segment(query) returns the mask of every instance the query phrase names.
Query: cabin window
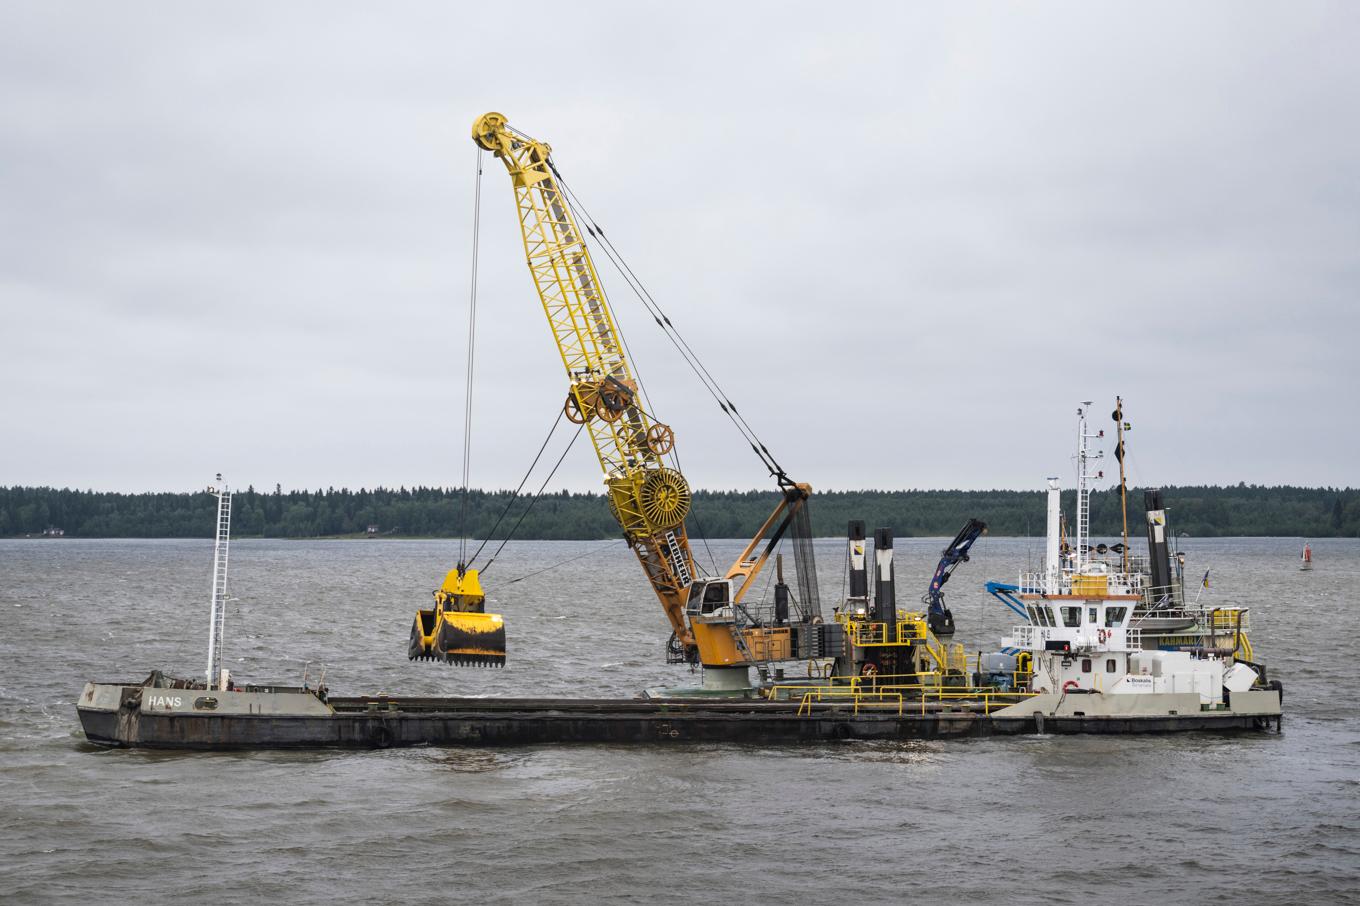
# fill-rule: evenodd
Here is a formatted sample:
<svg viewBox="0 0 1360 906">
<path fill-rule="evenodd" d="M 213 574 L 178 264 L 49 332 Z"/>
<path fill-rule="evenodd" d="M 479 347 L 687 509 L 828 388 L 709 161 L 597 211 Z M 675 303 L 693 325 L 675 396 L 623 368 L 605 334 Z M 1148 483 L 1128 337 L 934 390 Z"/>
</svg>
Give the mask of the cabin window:
<svg viewBox="0 0 1360 906">
<path fill-rule="evenodd" d="M 1081 671 L 1084 673 L 1092 673 L 1092 660 L 1089 658 L 1083 658 L 1081 664 Z"/>
<path fill-rule="evenodd" d="M 1117 660 L 1112 658 L 1106 660 L 1106 673 L 1113 673 L 1117 672 Z"/>
<path fill-rule="evenodd" d="M 1097 613 L 1097 608 L 1091 606 L 1088 610 L 1088 621 L 1092 624 L 1096 624 L 1098 620 Z"/>
<path fill-rule="evenodd" d="M 1106 608 L 1105 626 L 1110 627 L 1117 627 L 1122 625 L 1127 611 L 1127 607 L 1116 607 L 1112 606 Z"/>
<path fill-rule="evenodd" d="M 1065 606 L 1061 608 L 1063 618 L 1063 622 L 1066 627 L 1078 627 L 1081 622 L 1081 608 L 1077 606 Z"/>
<path fill-rule="evenodd" d="M 707 614 L 723 609 L 728 604 L 728 586 L 726 582 L 714 582 L 705 587 L 703 593 L 702 613 Z"/>
<path fill-rule="evenodd" d="M 1031 623 L 1041 626 L 1038 614 L 1038 609 L 1033 605 L 1027 605 L 1027 610 Z"/>
<path fill-rule="evenodd" d="M 1051 627 L 1055 624 L 1051 607 L 1044 606 L 1038 607 L 1042 625 L 1046 627 Z"/>
</svg>

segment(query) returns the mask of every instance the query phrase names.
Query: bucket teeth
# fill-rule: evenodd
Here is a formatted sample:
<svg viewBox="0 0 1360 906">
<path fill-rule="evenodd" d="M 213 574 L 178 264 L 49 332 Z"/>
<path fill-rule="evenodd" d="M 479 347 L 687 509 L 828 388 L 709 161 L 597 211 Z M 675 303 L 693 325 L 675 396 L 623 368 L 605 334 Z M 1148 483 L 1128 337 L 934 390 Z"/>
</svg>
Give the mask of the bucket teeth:
<svg viewBox="0 0 1360 906">
<path fill-rule="evenodd" d="M 444 611 L 437 615 L 423 610 L 414 621 L 408 652 L 409 660 L 440 661 L 453 666 L 488 667 L 503 667 L 506 660 L 504 624 L 500 616 L 493 614 Z"/>
<path fill-rule="evenodd" d="M 506 659 L 504 655 L 486 654 L 470 654 L 454 652 L 448 652 L 446 661 L 450 666 L 486 667 L 490 668 L 503 667 Z"/>
</svg>

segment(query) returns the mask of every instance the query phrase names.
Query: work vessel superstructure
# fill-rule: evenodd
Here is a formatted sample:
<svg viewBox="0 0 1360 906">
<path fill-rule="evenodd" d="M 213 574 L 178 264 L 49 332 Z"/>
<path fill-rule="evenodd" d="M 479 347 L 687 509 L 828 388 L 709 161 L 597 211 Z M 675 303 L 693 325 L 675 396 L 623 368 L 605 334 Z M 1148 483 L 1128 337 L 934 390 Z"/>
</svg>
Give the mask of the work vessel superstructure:
<svg viewBox="0 0 1360 906">
<path fill-rule="evenodd" d="M 1279 691 L 1279 683 L 1267 680 L 1264 666 L 1255 662 L 1249 636 L 1248 608 L 1185 599 L 1185 554 L 1172 550 L 1166 510 L 1159 490 L 1145 491 L 1147 552 L 1143 557 L 1132 554 L 1127 533 L 1127 491 L 1121 474 L 1120 490 L 1125 527 L 1122 541 L 1111 544 L 1093 542 L 1090 521 L 1091 484 L 1104 474 L 1094 467 L 1101 455 L 1091 444 L 1104 438 L 1104 431 L 1089 429 L 1090 401 L 1078 408 L 1077 482 L 1074 530 L 1071 540 L 1066 537 L 1059 480 L 1049 478 L 1046 546 L 1042 569 L 1022 572 L 1016 584 L 990 582 L 987 589 L 1022 619 L 983 672 L 1029 678 L 1021 683 L 1032 693 L 1064 696 L 1075 694 L 1117 695 L 1194 692 L 1205 707 L 1222 709 L 1235 693 L 1240 699 L 1255 691 Z M 1122 466 L 1124 451 L 1122 401 L 1117 402 L 1114 416 L 1120 427 L 1117 451 Z"/>
</svg>

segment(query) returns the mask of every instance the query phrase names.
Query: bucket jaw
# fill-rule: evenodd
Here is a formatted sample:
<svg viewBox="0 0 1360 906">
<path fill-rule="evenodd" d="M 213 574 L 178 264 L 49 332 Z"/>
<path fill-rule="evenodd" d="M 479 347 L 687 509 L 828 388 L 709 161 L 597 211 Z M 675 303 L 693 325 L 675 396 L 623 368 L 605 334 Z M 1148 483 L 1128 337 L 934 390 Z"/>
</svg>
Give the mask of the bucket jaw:
<svg viewBox="0 0 1360 906">
<path fill-rule="evenodd" d="M 503 666 L 506 659 L 506 637 L 502 615 L 484 612 L 485 598 L 479 583 L 477 571 L 453 569 L 448 573 L 441 588 L 434 592 L 435 607 L 418 611 L 412 628 L 408 657 L 413 660 L 434 660 L 461 666 Z"/>
</svg>

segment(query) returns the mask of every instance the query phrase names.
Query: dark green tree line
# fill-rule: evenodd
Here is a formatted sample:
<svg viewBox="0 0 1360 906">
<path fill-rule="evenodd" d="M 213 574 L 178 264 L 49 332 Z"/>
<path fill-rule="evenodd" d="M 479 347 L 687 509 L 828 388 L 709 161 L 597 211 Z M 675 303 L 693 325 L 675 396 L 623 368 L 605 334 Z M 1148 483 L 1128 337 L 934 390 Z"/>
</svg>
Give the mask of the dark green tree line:
<svg viewBox="0 0 1360 906">
<path fill-rule="evenodd" d="M 382 536 L 457 537 L 462 503 L 457 489 L 418 487 L 284 491 L 277 486 L 264 494 L 250 487 L 234 496 L 233 535 L 240 537 L 306 538 L 364 534 L 373 525 Z M 41 487 L 0 487 L 0 537 L 39 535 L 48 528 L 61 528 L 68 537 L 211 537 L 216 500 L 206 492 L 130 494 Z M 1261 536 L 1360 537 L 1360 489 L 1269 487 L 1241 484 L 1227 487 L 1165 487 L 1164 497 L 1174 529 L 1195 536 Z M 868 490 L 818 493 L 812 501 L 813 527 L 819 536 L 839 536 L 850 519 L 864 519 L 870 527 L 891 526 L 902 537 L 952 535 L 970 515 L 987 521 L 993 534 L 1009 536 L 1043 535 L 1046 501 L 1042 491 Z M 469 491 L 466 523 L 471 537 L 487 537 L 503 515 L 494 537 L 502 537 L 518 523 L 517 537 L 527 539 L 599 539 L 619 533 L 601 494 L 560 492 L 543 495 L 531 508 L 527 499 L 513 500 L 510 491 Z M 698 491 L 695 495 L 690 533 L 715 538 L 750 537 L 778 499 L 772 491 Z M 1091 495 L 1093 533 L 1110 537 L 1120 534 L 1119 492 L 1103 491 Z M 1144 518 L 1140 489 L 1129 492 L 1130 534 L 1141 537 Z M 1064 492 L 1064 511 L 1072 513 L 1075 492 Z"/>
</svg>

